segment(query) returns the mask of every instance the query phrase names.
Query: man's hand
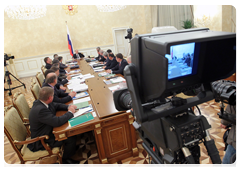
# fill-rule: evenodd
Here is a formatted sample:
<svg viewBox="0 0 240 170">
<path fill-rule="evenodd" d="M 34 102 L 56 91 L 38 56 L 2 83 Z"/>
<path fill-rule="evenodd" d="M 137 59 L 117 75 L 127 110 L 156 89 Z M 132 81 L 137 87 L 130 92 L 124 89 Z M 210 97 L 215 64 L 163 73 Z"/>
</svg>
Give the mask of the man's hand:
<svg viewBox="0 0 240 170">
<path fill-rule="evenodd" d="M 69 74 L 70 71 L 70 68 L 69 66 L 66 70 Z"/>
<path fill-rule="evenodd" d="M 65 91 L 66 89 L 66 87 L 60 86 L 60 90 L 61 89 Z"/>
<path fill-rule="evenodd" d="M 75 113 L 75 109 L 78 107 L 74 105 L 70 105 L 68 108 L 68 112 L 69 111 L 73 113 Z"/>
<path fill-rule="evenodd" d="M 101 67 L 104 69 L 107 67 L 105 66 Z"/>
<path fill-rule="evenodd" d="M 68 95 L 72 97 L 73 98 L 76 94 L 77 93 L 73 91 L 68 94 Z"/>
<path fill-rule="evenodd" d="M 67 80 L 71 80 L 71 75 L 68 75 L 67 78 Z"/>
<path fill-rule="evenodd" d="M 105 71 L 108 73 L 111 73 L 111 70 L 110 69 Z"/>
</svg>

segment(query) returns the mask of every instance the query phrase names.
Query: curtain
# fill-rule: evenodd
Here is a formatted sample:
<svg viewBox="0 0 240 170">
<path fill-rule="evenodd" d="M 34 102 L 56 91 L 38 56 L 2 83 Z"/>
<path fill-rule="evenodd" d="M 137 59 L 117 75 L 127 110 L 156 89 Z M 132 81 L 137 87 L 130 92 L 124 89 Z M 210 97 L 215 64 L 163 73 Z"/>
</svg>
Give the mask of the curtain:
<svg viewBox="0 0 240 170">
<path fill-rule="evenodd" d="M 232 20 L 231 24 L 232 32 L 236 33 L 236 9 L 233 5 L 232 8 L 232 13 L 231 22 Z"/>
<path fill-rule="evenodd" d="M 193 13 L 192 6 L 190 5 L 153 5 L 155 6 L 151 6 L 152 18 L 152 26 L 154 27 L 169 26 L 173 26 L 179 30 L 182 29 L 183 21 L 188 19 L 193 21 Z"/>
</svg>

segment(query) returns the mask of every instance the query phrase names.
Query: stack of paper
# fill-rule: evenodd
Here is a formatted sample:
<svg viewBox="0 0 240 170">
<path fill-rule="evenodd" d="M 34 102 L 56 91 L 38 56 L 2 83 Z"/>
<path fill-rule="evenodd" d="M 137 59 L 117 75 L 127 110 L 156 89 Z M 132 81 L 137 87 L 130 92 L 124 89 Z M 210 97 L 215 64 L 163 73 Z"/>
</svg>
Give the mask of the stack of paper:
<svg viewBox="0 0 240 170">
<path fill-rule="evenodd" d="M 91 100 L 90 97 L 84 97 L 86 98 L 76 99 L 78 100 L 73 100 L 73 104 L 81 103 L 86 101 L 90 101 Z"/>
<path fill-rule="evenodd" d="M 72 90 L 76 92 L 79 92 L 88 90 L 88 84 L 87 86 L 84 82 L 84 84 L 78 84 L 75 86 L 74 86 Z"/>
<path fill-rule="evenodd" d="M 105 76 L 110 74 L 106 72 L 102 72 L 104 73 L 99 73 L 98 76 L 100 77 Z"/>
<path fill-rule="evenodd" d="M 125 79 L 121 77 L 116 77 L 118 78 L 111 79 L 112 84 L 113 83 L 117 83 L 125 81 Z"/>
<path fill-rule="evenodd" d="M 78 110 L 78 111 L 74 113 L 74 118 L 79 116 L 83 114 L 88 112 L 93 111 L 92 106 L 90 106 L 83 108 Z"/>
<path fill-rule="evenodd" d="M 95 76 L 93 75 L 92 75 L 89 73 L 81 76 L 83 76 L 83 80 L 84 78 L 85 80 L 89 78 L 93 78 Z"/>
<path fill-rule="evenodd" d="M 100 72 L 105 70 L 101 67 L 96 67 L 98 68 L 94 68 L 92 69 L 96 72 Z"/>
<path fill-rule="evenodd" d="M 69 81 L 67 86 L 69 90 L 70 89 L 74 89 L 73 88 L 83 85 L 87 85 L 83 82 L 86 80 L 82 79 L 74 79 Z"/>
</svg>

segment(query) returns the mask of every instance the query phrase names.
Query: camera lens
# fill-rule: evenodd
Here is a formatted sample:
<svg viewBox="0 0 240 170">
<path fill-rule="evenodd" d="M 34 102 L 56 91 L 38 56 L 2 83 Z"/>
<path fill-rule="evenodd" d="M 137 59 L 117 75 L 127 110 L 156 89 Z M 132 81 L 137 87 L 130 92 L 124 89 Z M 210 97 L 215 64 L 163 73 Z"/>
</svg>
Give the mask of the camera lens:
<svg viewBox="0 0 240 170">
<path fill-rule="evenodd" d="M 129 92 L 130 91 L 125 91 L 124 94 L 123 92 L 119 98 L 120 99 L 119 102 L 122 107 L 126 108 L 126 110 L 130 109 L 132 104 L 132 101 L 131 96 Z"/>
</svg>

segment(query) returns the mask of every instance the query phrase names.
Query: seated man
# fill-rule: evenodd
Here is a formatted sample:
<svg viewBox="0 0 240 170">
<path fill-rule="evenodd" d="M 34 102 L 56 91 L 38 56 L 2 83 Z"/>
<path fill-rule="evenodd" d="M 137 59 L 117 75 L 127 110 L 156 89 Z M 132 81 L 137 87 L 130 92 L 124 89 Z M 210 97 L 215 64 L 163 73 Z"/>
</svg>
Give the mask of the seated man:
<svg viewBox="0 0 240 170">
<path fill-rule="evenodd" d="M 66 79 L 59 77 L 59 67 L 53 66 L 52 66 L 50 70 L 53 70 L 57 76 L 57 84 L 55 86 L 59 89 L 61 89 L 65 91 L 66 89 L 66 88 L 62 86 L 64 85 L 69 82 L 67 81 L 72 78 L 70 76 L 66 77 L 68 78 Z"/>
<path fill-rule="evenodd" d="M 59 141 L 55 140 L 55 135 L 51 132 L 53 131 L 53 127 L 57 127 L 62 125 L 64 124 L 70 119 L 74 116 L 75 110 L 77 107 L 74 105 L 69 106 L 64 104 L 57 103 L 53 103 L 52 100 L 53 100 L 54 90 L 50 87 L 44 87 L 40 89 L 39 94 L 39 99 L 34 101 L 30 112 L 29 117 L 31 136 L 32 139 L 40 136 L 47 135 L 49 136 L 49 139 L 45 139 L 45 142 L 52 148 L 57 147 L 61 147 L 64 143 L 63 163 L 69 163 L 71 164 L 76 163 L 80 163 L 70 158 L 75 154 L 77 148 L 76 147 L 76 136 L 70 137 L 67 139 L 63 141 Z M 45 149 L 42 144 L 41 141 L 37 141 L 37 142 L 29 144 L 27 146 L 31 151 L 35 152 L 41 150 L 45 150 Z M 64 110 L 69 111 L 64 114 L 64 115 L 57 117 L 55 112 L 59 110 Z"/>
<path fill-rule="evenodd" d="M 45 67 L 46 69 L 50 69 L 52 65 L 52 61 L 49 57 L 45 57 L 44 60 L 45 64 L 46 63 Z"/>
<path fill-rule="evenodd" d="M 86 57 L 81 53 L 78 52 L 78 50 L 75 50 L 75 54 L 73 54 L 73 59 L 78 59 Z"/>
<path fill-rule="evenodd" d="M 63 85 L 64 84 L 62 84 L 58 81 L 59 82 L 55 85 L 58 90 L 63 90 L 65 93 L 66 89 Z M 44 74 L 44 75 L 46 78 L 49 73 L 54 73 L 56 72 L 51 69 L 53 68 L 46 70 Z M 43 82 L 44 84 L 45 82 L 45 78 Z"/>
<path fill-rule="evenodd" d="M 58 58 L 60 65 L 59 65 L 61 69 L 67 68 L 69 66 L 66 66 L 66 65 L 62 63 L 63 58 L 64 57 L 60 56 Z"/>
<path fill-rule="evenodd" d="M 70 68 L 69 68 L 65 70 L 64 68 L 60 68 L 60 63 L 58 59 L 54 59 L 52 62 L 52 65 L 57 64 L 60 69 L 59 72 L 60 72 L 60 76 L 66 75 L 70 70 Z"/>
<path fill-rule="evenodd" d="M 108 52 L 104 52 L 103 55 L 103 57 L 106 59 L 104 60 L 106 61 L 102 62 L 101 63 L 106 65 L 109 60 L 108 58 L 109 54 Z"/>
<path fill-rule="evenodd" d="M 118 64 L 110 70 L 111 69 L 107 70 L 108 73 L 117 74 L 122 74 L 123 76 L 123 71 L 126 65 L 128 65 L 128 63 L 124 58 L 123 60 L 123 55 L 121 53 L 117 53 L 119 54 L 116 54 L 116 59 L 119 64 Z"/>
<path fill-rule="evenodd" d="M 113 54 L 109 54 L 108 60 L 109 59 L 107 63 L 106 62 L 105 66 L 102 67 L 106 70 L 111 69 L 117 65 L 118 63 L 116 60 L 115 56 Z"/>
<path fill-rule="evenodd" d="M 96 49 L 98 55 L 99 56 L 94 58 L 97 60 L 98 60 L 100 55 L 100 53 L 99 53 L 101 49 L 102 48 L 98 47 Z"/>
<path fill-rule="evenodd" d="M 72 91 L 74 92 L 66 93 L 62 91 L 57 89 L 55 86 L 57 83 L 57 75 L 54 73 L 49 73 L 46 78 L 45 81 L 45 82 L 42 87 L 48 86 L 46 87 L 52 87 L 54 90 L 54 95 L 53 102 L 62 103 L 66 103 L 72 100 L 72 99 L 76 94 L 76 92 Z"/>
<path fill-rule="evenodd" d="M 99 51 L 99 56 L 94 59 L 98 60 L 100 62 L 104 62 L 106 60 L 103 56 L 104 51 L 102 50 Z"/>
<path fill-rule="evenodd" d="M 53 60 L 58 58 L 58 54 L 54 54 L 53 56 Z"/>
</svg>

